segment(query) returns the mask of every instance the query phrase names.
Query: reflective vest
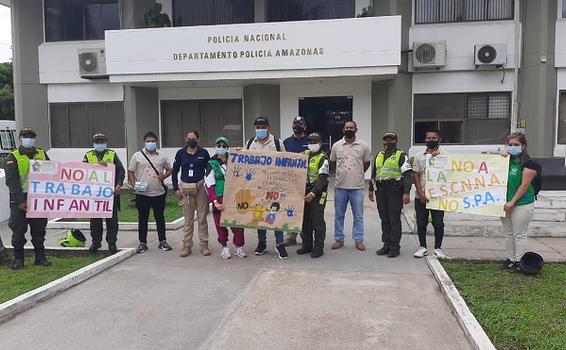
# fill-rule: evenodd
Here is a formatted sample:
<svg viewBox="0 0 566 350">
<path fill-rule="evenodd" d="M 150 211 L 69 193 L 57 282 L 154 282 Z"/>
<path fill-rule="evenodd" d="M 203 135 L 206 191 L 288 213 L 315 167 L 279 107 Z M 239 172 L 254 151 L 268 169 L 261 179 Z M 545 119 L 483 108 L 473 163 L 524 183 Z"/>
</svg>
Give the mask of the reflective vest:
<svg viewBox="0 0 566 350">
<path fill-rule="evenodd" d="M 30 165 L 30 158 L 25 154 L 20 153 L 19 150 L 14 150 L 12 153 L 16 160 L 18 165 L 18 170 L 20 178 L 20 182 L 21 186 L 23 192 L 27 192 L 28 188 L 28 177 Z M 33 159 L 40 160 L 46 160 L 46 155 L 44 151 L 40 149 L 36 148 L 36 152 Z"/>
<path fill-rule="evenodd" d="M 385 152 L 381 151 L 376 157 L 375 161 L 376 173 L 376 180 L 380 181 L 392 179 L 399 181 L 402 177 L 401 168 L 399 164 L 401 155 L 404 153 L 402 150 L 397 150 L 395 153 L 385 160 Z"/>
<path fill-rule="evenodd" d="M 208 162 L 214 171 L 215 183 L 215 193 L 217 197 L 223 196 L 225 180 L 225 172 L 222 168 L 218 160 L 216 159 L 212 159 Z"/>
<path fill-rule="evenodd" d="M 110 149 L 108 149 L 105 153 L 102 159 L 102 161 L 103 161 L 110 164 L 114 164 L 115 155 L 115 151 Z M 99 162 L 95 151 L 93 150 L 92 150 L 88 152 L 87 151 L 86 156 L 88 163 L 90 163 L 94 164 Z"/>
<path fill-rule="evenodd" d="M 309 160 L 307 173 L 308 175 L 309 184 L 314 184 L 318 180 L 319 170 L 325 157 L 325 156 L 324 152 L 319 152 L 318 154 L 310 156 L 310 151 L 306 150 L 305 154 L 309 155 Z"/>
</svg>

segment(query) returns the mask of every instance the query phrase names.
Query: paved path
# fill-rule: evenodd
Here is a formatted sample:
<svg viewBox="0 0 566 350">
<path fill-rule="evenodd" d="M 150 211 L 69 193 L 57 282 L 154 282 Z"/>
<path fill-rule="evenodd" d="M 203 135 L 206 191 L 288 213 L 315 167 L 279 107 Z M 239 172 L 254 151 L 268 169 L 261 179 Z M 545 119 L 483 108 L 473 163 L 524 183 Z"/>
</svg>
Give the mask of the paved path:
<svg viewBox="0 0 566 350">
<path fill-rule="evenodd" d="M 178 257 L 182 232 L 170 233 L 169 240 L 176 249 L 172 252 L 157 251 L 155 238 L 148 252 L 133 258 L 21 314 L 0 326 L 1 349 L 8 349 L 302 349 L 466 349 L 470 348 L 425 262 L 411 257 L 417 246 L 414 236 L 403 237 L 402 257 L 391 259 L 376 256 L 375 251 L 379 246 L 377 212 L 368 205 L 366 215 L 367 252 L 357 252 L 349 239 L 345 248 L 335 252 L 330 250 L 333 229 L 332 208 L 326 211 L 329 235 L 325 257 L 316 260 L 295 254 L 293 247 L 288 261 L 280 261 L 272 251 L 265 256 L 223 261 L 219 256 L 219 245 L 211 240 L 214 255 L 206 258 L 196 254 L 184 259 Z M 120 246 L 135 246 L 136 232 L 123 232 L 120 236 Z M 246 248 L 250 253 L 255 247 L 256 241 L 253 233 L 248 231 Z M 54 242 L 58 234 L 50 233 L 49 243 Z M 1 230 L 4 239 L 8 232 Z"/>
</svg>

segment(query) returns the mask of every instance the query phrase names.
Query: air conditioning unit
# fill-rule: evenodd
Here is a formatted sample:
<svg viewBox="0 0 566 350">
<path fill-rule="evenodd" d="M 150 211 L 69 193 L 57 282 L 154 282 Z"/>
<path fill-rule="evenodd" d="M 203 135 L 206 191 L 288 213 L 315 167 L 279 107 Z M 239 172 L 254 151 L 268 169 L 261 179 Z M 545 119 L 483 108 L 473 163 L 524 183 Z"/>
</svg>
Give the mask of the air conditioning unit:
<svg viewBox="0 0 566 350">
<path fill-rule="evenodd" d="M 108 77 L 106 72 L 105 49 L 103 48 L 96 48 L 92 49 L 79 49 L 78 54 L 80 77 L 88 79 L 104 79 Z"/>
<path fill-rule="evenodd" d="M 413 68 L 417 69 L 424 68 L 434 68 L 438 69 L 446 65 L 446 41 L 440 41 L 438 42 L 423 42 L 417 43 L 416 41 L 413 45 Z"/>
<path fill-rule="evenodd" d="M 483 66 L 490 66 L 501 67 L 506 65 L 507 61 L 507 44 L 479 44 L 474 46 L 474 63 L 476 68 Z"/>
</svg>

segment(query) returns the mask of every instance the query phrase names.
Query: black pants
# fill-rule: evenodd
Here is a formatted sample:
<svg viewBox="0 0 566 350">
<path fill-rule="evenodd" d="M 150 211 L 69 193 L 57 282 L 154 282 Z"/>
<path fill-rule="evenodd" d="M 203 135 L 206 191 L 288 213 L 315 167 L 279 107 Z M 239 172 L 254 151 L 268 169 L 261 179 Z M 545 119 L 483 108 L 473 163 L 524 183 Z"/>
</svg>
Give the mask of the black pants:
<svg viewBox="0 0 566 350">
<path fill-rule="evenodd" d="M 24 251 L 24 246 L 27 242 L 25 235 L 28 229 L 28 225 L 30 227 L 31 239 L 35 252 L 36 256 L 44 254 L 44 244 L 47 222 L 49 221 L 45 218 L 26 218 L 26 211 L 19 209 L 15 203 L 10 203 L 10 209 L 11 211 L 9 221 L 9 226 L 12 231 L 12 245 L 14 249 L 15 259 L 23 259 Z"/>
<path fill-rule="evenodd" d="M 382 228 L 382 242 L 391 249 L 399 249 L 402 231 L 401 220 L 401 213 L 403 206 L 402 198 L 403 196 L 403 189 L 401 183 L 390 183 L 392 184 L 382 185 L 376 193 L 376 200 Z"/>
<path fill-rule="evenodd" d="M 111 218 L 104 219 L 106 222 L 107 233 L 106 234 L 106 243 L 116 243 L 117 239 L 118 227 L 118 214 L 120 207 L 120 201 L 119 196 L 115 196 L 114 201 L 113 214 Z M 102 242 L 103 234 L 103 218 L 96 218 L 94 219 L 90 219 L 90 226 L 91 236 L 93 244 L 99 244 Z"/>
<path fill-rule="evenodd" d="M 166 193 L 159 196 L 147 196 L 136 194 L 136 204 L 138 212 L 138 221 L 139 241 L 147 244 L 148 226 L 148 221 L 150 209 L 152 209 L 156 223 L 159 241 L 165 241 L 166 239 L 165 219 L 164 214 L 166 199 Z"/>
<path fill-rule="evenodd" d="M 428 224 L 429 216 L 429 212 L 432 219 L 432 224 L 434 229 L 435 235 L 435 249 L 440 249 L 441 247 L 444 234 L 444 224 L 443 220 L 444 216 L 444 211 L 426 209 L 426 204 L 422 204 L 419 199 L 415 199 L 415 207 L 417 223 L 417 229 L 419 240 L 420 246 L 426 248 L 427 246 L 426 237 L 426 233 Z"/>
<path fill-rule="evenodd" d="M 302 247 L 308 250 L 323 251 L 326 234 L 326 225 L 324 216 L 326 197 L 322 205 L 320 203 L 321 197 L 317 195 L 311 202 L 305 203 L 303 220 L 302 231 Z M 313 232 L 314 234 L 314 245 L 313 242 Z"/>
</svg>

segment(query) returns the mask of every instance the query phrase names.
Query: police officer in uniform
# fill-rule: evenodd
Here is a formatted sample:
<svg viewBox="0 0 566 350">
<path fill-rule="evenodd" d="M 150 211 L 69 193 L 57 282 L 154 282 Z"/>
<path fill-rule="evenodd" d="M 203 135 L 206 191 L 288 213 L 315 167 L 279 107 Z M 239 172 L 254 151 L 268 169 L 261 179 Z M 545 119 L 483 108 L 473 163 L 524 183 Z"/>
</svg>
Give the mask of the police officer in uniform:
<svg viewBox="0 0 566 350">
<path fill-rule="evenodd" d="M 50 266 L 51 264 L 45 256 L 44 251 L 45 230 L 47 223 L 47 218 L 26 218 L 27 205 L 28 177 L 30 166 L 30 160 L 50 160 L 46 153 L 41 149 L 35 147 L 36 133 L 32 128 L 22 128 L 19 134 L 21 145 L 18 149 L 10 153 L 6 159 L 6 184 L 9 189 L 10 195 L 10 213 L 9 226 L 12 231 L 12 243 L 14 250 L 14 261 L 11 269 L 17 270 L 24 267 L 24 246 L 27 242 L 25 236 L 29 225 L 35 254 L 35 265 Z"/>
<path fill-rule="evenodd" d="M 302 229 L 303 239 L 301 248 L 297 250 L 297 254 L 301 255 L 311 253 L 311 258 L 317 258 L 323 256 L 324 243 L 326 232 L 326 225 L 324 215 L 327 193 L 329 170 L 329 163 L 327 155 L 321 150 L 321 136 L 317 133 L 311 133 L 308 138 L 308 151 L 304 152 L 309 156 L 308 165 L 308 175 L 304 201 L 305 201 L 304 213 Z M 313 242 L 313 230 L 314 232 L 314 245 Z"/>
<path fill-rule="evenodd" d="M 108 249 L 112 254 L 118 250 L 116 245 L 118 229 L 118 212 L 120 208 L 120 200 L 119 195 L 125 176 L 125 170 L 115 151 L 107 148 L 107 139 L 105 135 L 96 133 L 93 137 L 94 149 L 86 153 L 83 159 L 83 162 L 94 164 L 102 164 L 100 165 L 114 164 L 116 168 L 115 171 L 115 186 L 114 195 L 113 214 L 111 218 L 106 218 L 106 228 L 107 226 L 106 241 L 108 244 Z M 90 227 L 92 243 L 88 250 L 93 253 L 100 249 L 103 235 L 103 224 L 101 218 L 90 219 Z"/>
<path fill-rule="evenodd" d="M 410 192 L 412 184 L 412 170 L 405 152 L 397 148 L 397 134 L 393 132 L 388 132 L 383 135 L 384 147 L 385 149 L 377 154 L 372 171 L 371 179 L 369 187 L 369 197 L 370 201 L 374 202 L 374 190 L 376 197 L 378 210 L 382 225 L 382 235 L 383 247 L 377 251 L 377 255 L 386 255 L 391 258 L 399 256 L 400 252 L 401 228 L 401 212 L 404 204 L 410 203 Z"/>
</svg>

